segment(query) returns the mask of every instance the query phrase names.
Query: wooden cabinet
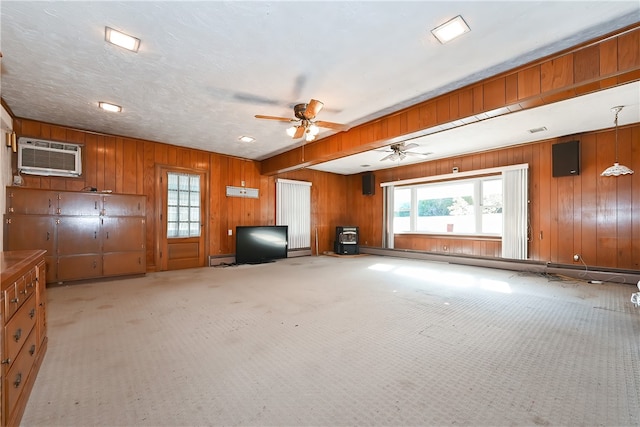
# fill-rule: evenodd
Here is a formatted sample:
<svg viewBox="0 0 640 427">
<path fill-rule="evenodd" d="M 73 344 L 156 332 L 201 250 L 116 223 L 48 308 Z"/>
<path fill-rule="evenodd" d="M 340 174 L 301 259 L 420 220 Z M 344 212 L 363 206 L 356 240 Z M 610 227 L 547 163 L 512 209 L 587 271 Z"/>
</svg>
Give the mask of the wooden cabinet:
<svg viewBox="0 0 640 427">
<path fill-rule="evenodd" d="M 0 405 L 2 409 L 0 417 L 3 426 L 18 426 L 47 347 L 46 323 L 45 250 L 5 251 L 0 253 L 0 278 L 1 290 L 0 319 L 2 335 L 0 346 L 1 398 Z"/>
<path fill-rule="evenodd" d="M 146 239 L 145 196 L 45 190 L 15 187 L 7 187 L 7 212 L 5 216 L 5 249 L 12 250 L 39 249 L 47 250 L 46 262 L 47 282 L 51 283 L 120 275 L 142 274 L 146 273 L 146 258 L 145 245 Z"/>
</svg>

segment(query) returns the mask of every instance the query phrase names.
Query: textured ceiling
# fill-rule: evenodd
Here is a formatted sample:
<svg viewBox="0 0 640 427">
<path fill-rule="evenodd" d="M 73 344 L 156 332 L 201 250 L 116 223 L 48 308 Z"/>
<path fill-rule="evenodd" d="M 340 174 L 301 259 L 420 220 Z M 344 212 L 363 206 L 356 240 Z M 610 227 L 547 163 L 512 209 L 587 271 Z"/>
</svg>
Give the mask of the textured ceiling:
<svg viewBox="0 0 640 427">
<path fill-rule="evenodd" d="M 262 2 L 37 2 L 1 1 L 1 96 L 16 116 L 85 129 L 157 141 L 252 159 L 261 160 L 301 144 L 285 135 L 287 123 L 255 119 L 254 114 L 293 117 L 292 105 L 315 97 L 326 104 L 317 119 L 355 125 L 640 21 L 640 6 L 637 1 L 447 2 L 366 2 Z M 461 13 L 472 32 L 443 46 L 429 33 L 432 28 Z M 370 162 L 369 170 L 390 165 L 375 162 L 385 154 L 376 152 L 370 160 L 355 157 L 321 165 L 316 168 L 342 173 L 354 173 Z M 104 42 L 104 26 L 112 27 L 142 39 L 139 53 L 132 53 Z M 621 123 L 638 121 L 638 87 L 628 86 L 625 91 L 614 94 L 630 106 L 621 116 Z M 500 128 L 500 145 L 523 142 L 514 121 L 485 123 L 491 133 Z M 610 103 L 622 104 L 612 97 L 594 100 L 607 127 L 611 125 Z M 425 150 L 434 152 L 451 141 L 444 132 L 439 139 L 421 142 Z M 543 114 L 558 114 L 559 105 L 517 124 L 547 123 Z M 122 113 L 107 113 L 96 108 L 99 100 L 122 105 Z M 252 144 L 237 141 L 242 134 L 257 138 Z M 579 111 L 586 102 L 569 104 L 572 112 Z M 581 130 L 566 125 L 566 132 Z"/>
</svg>

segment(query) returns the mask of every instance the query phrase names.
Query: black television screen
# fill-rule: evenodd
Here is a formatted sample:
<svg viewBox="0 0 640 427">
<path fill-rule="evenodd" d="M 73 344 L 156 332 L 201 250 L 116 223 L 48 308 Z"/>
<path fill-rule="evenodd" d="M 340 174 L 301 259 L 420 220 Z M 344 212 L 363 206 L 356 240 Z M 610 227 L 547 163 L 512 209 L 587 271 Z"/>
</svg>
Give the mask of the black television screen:
<svg viewBox="0 0 640 427">
<path fill-rule="evenodd" d="M 288 226 L 236 226 L 236 264 L 254 264 L 274 261 L 277 259 L 287 258 L 288 240 Z"/>
</svg>

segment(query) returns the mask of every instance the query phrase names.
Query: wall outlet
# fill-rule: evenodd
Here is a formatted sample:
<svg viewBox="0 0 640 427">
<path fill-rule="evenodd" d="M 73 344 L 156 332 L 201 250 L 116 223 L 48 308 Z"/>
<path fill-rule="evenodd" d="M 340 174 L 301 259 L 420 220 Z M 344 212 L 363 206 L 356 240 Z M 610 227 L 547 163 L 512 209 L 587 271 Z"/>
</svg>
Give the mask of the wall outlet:
<svg viewBox="0 0 640 427">
<path fill-rule="evenodd" d="M 580 260 L 580 256 L 579 254 L 575 254 L 573 257 L 573 260 L 576 262 Z"/>
</svg>

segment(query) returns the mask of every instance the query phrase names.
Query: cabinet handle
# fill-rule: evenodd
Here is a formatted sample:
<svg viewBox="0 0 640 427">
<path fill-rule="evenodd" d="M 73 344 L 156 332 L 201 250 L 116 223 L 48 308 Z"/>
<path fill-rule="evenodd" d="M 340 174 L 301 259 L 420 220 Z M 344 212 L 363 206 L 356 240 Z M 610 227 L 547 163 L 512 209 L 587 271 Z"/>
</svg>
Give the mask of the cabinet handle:
<svg viewBox="0 0 640 427">
<path fill-rule="evenodd" d="M 35 308 L 32 308 L 29 313 L 29 316 L 32 320 L 35 316 Z"/>
<path fill-rule="evenodd" d="M 19 298 L 16 297 L 10 300 L 11 303 L 17 303 L 15 304 L 19 303 L 20 299 L 19 301 Z"/>
<path fill-rule="evenodd" d="M 9 364 L 11 363 L 11 359 L 9 358 L 5 359 L 4 358 L 1 362 L 1 364 Z"/>
<path fill-rule="evenodd" d="M 94 203 L 94 209 L 98 210 L 96 209 L 98 209 L 97 202 L 96 200 Z"/>
<path fill-rule="evenodd" d="M 29 352 L 31 356 L 33 356 L 35 352 L 36 348 L 35 344 L 33 344 L 30 349 Z"/>
<path fill-rule="evenodd" d="M 22 334 L 22 329 L 20 328 L 18 328 L 15 333 L 13 337 L 17 343 L 20 339 Z"/>
<path fill-rule="evenodd" d="M 18 373 L 16 376 L 16 378 L 13 384 L 15 388 L 18 388 L 20 385 L 22 381 L 22 373 Z"/>
<path fill-rule="evenodd" d="M 50 238 L 50 232 L 47 232 L 46 238 L 47 242 Z"/>
<path fill-rule="evenodd" d="M 48 199 L 48 207 L 51 208 L 51 199 Z"/>
<path fill-rule="evenodd" d="M 107 230 L 106 235 L 107 240 L 109 237 L 109 233 Z"/>
<path fill-rule="evenodd" d="M 97 262 L 95 261 L 93 261 L 93 267 L 94 269 L 97 268 Z"/>
<path fill-rule="evenodd" d="M 94 239 L 97 239 L 97 231 L 94 231 Z"/>
</svg>

